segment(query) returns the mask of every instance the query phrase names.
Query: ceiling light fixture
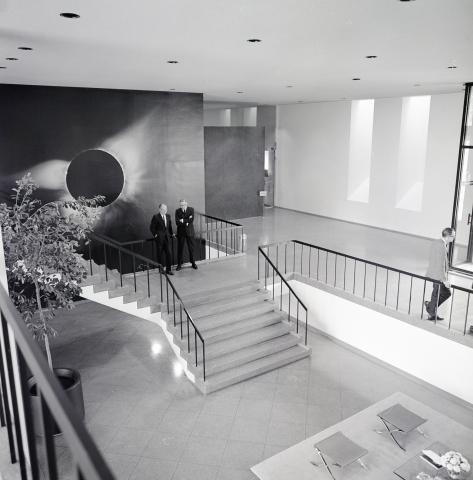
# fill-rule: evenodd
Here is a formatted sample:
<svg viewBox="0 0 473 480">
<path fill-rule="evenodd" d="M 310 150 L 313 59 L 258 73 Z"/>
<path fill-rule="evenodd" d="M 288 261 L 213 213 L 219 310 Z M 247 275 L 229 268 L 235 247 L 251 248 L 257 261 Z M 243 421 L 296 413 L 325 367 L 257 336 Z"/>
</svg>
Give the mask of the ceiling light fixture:
<svg viewBox="0 0 473 480">
<path fill-rule="evenodd" d="M 28 51 L 32 51 L 33 49 L 34 48 L 24 46 L 20 46 L 19 48 L 18 46 L 18 50 Z"/>
<path fill-rule="evenodd" d="M 64 12 L 60 13 L 60 16 L 64 18 L 71 19 L 76 19 L 80 18 L 80 15 L 77 14 L 72 12 Z"/>
<path fill-rule="evenodd" d="M 262 40 L 257 38 L 251 38 L 247 40 L 247 42 L 252 43 L 261 43 Z"/>
<path fill-rule="evenodd" d="M 358 77 L 355 77 L 351 79 L 354 81 L 359 81 L 362 79 Z"/>
<path fill-rule="evenodd" d="M 168 60 L 167 63 L 170 64 L 177 64 L 180 63 L 176 60 Z"/>
<path fill-rule="evenodd" d="M 235 93 L 239 94 L 243 94 L 245 92 L 241 91 L 238 91 Z"/>
<path fill-rule="evenodd" d="M 451 69 L 455 69 L 458 67 L 454 65 L 450 65 L 452 66 L 449 66 L 446 68 Z"/>
<path fill-rule="evenodd" d="M 6 60 L 11 61 L 16 61 L 19 59 L 15 57 L 7 57 Z"/>
<path fill-rule="evenodd" d="M 375 59 L 379 57 L 376 55 L 368 55 L 364 58 L 369 59 Z"/>
</svg>

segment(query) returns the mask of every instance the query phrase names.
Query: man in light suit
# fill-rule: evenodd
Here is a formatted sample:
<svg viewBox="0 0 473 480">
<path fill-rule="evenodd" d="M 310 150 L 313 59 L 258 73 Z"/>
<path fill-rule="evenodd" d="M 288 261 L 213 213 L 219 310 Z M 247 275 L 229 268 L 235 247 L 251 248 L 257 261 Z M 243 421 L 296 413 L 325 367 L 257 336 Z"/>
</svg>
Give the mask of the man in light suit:
<svg viewBox="0 0 473 480">
<path fill-rule="evenodd" d="M 434 283 L 430 302 L 426 300 L 425 305 L 428 315 L 428 319 L 433 321 L 438 320 L 443 320 L 443 318 L 439 317 L 437 311 L 438 307 L 443 303 L 451 296 L 450 285 L 448 281 L 448 268 L 449 264 L 448 257 L 448 252 L 449 244 L 455 239 L 455 230 L 451 228 L 445 228 L 442 232 L 442 238 L 433 241 L 430 249 L 429 264 L 426 276 L 438 281 L 438 283 Z"/>
<path fill-rule="evenodd" d="M 177 227 L 178 251 L 178 264 L 176 270 L 180 270 L 183 262 L 183 256 L 184 244 L 187 244 L 189 255 L 189 259 L 194 269 L 198 268 L 195 263 L 193 254 L 194 244 L 194 237 L 195 233 L 193 224 L 194 220 L 194 209 L 188 206 L 186 199 L 180 199 L 180 207 L 175 212 L 175 219 Z"/>
<path fill-rule="evenodd" d="M 173 275 L 171 268 L 171 246 L 172 238 L 174 237 L 171 218 L 167 211 L 167 206 L 164 204 L 159 204 L 159 212 L 152 217 L 150 226 L 150 230 L 156 241 L 157 253 L 158 258 L 161 264 L 166 266 L 166 273 L 169 275 Z M 163 256 L 165 257 L 163 262 Z"/>
</svg>

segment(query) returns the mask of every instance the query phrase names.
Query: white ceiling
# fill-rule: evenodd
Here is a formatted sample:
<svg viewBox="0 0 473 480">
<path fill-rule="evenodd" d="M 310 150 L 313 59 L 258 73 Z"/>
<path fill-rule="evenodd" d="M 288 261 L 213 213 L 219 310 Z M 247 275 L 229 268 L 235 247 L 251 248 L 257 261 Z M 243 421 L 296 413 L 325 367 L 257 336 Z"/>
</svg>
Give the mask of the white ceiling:
<svg viewBox="0 0 473 480">
<path fill-rule="evenodd" d="M 460 91 L 462 82 L 473 81 L 473 0 L 417 0 L 409 3 L 395 0 L 61 0 L 0 0 L 0 64 L 8 68 L 0 70 L 0 82 L 30 84 L 135 89 L 204 92 L 205 101 L 256 104 L 274 104 L 354 98 L 379 97 Z M 59 12 L 78 12 L 82 17 L 77 20 L 63 19 Z M 246 40 L 253 37 L 262 38 L 261 44 L 250 44 Z M 16 50 L 22 45 L 34 47 L 32 52 Z M 366 60 L 365 55 L 379 55 L 376 60 Z M 170 65 L 165 62 L 176 58 L 180 64 Z M 11 56 L 20 58 L 15 62 L 3 60 Z M 453 70 L 446 68 L 453 64 L 459 67 Z M 352 81 L 352 77 L 360 77 L 361 81 Z"/>
</svg>

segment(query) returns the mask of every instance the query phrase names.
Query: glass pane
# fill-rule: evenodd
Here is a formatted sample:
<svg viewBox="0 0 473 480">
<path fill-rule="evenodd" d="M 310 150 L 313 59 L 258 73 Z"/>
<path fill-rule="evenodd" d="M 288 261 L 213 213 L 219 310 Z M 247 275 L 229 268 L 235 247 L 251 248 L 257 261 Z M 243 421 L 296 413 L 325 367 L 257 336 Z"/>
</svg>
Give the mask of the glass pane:
<svg viewBox="0 0 473 480">
<path fill-rule="evenodd" d="M 465 137 L 465 141 L 464 145 L 468 145 L 472 146 L 473 144 L 473 97 L 472 93 L 471 92 L 470 95 L 468 111 L 467 115 L 466 128 Z"/>
<path fill-rule="evenodd" d="M 473 158 L 470 149 L 464 149 L 463 165 L 458 204 L 456 228 L 456 236 L 453 255 L 453 265 L 462 268 L 468 268 L 468 264 L 472 264 L 473 242 L 473 230 L 472 226 L 473 220 L 473 168 L 471 160 Z"/>
</svg>

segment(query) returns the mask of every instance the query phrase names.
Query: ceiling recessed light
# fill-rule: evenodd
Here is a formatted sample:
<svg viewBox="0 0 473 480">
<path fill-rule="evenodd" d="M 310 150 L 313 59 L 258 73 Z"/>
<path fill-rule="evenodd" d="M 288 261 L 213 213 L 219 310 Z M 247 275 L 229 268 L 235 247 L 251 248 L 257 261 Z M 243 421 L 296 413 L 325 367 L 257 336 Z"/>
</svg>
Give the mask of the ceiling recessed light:
<svg viewBox="0 0 473 480">
<path fill-rule="evenodd" d="M 359 81 L 362 79 L 358 77 L 355 77 L 351 79 L 354 81 Z"/>
<path fill-rule="evenodd" d="M 378 58 L 377 55 L 368 55 L 364 58 L 369 59 L 374 59 Z"/>
<path fill-rule="evenodd" d="M 450 65 L 452 66 L 449 66 L 446 68 L 451 69 L 455 69 L 458 67 L 454 65 Z"/>
<path fill-rule="evenodd" d="M 18 47 L 19 50 L 28 51 L 32 51 L 33 49 L 34 48 L 23 46 Z"/>
<path fill-rule="evenodd" d="M 251 38 L 247 40 L 247 42 L 252 43 L 261 43 L 262 40 L 257 38 Z"/>
<path fill-rule="evenodd" d="M 60 13 L 60 16 L 65 18 L 72 19 L 76 19 L 80 18 L 80 15 L 77 14 L 72 12 L 64 12 Z"/>
<path fill-rule="evenodd" d="M 6 60 L 11 61 L 16 61 L 19 59 L 15 57 L 7 57 Z"/>
<path fill-rule="evenodd" d="M 167 63 L 170 64 L 177 64 L 180 63 L 176 60 L 168 60 Z"/>
</svg>

